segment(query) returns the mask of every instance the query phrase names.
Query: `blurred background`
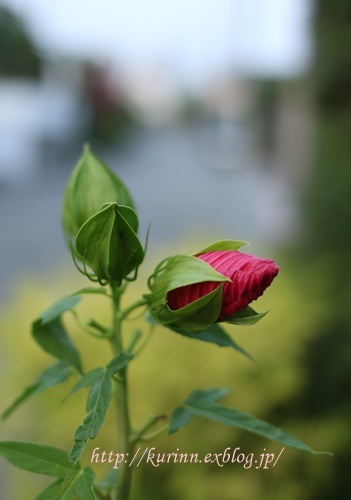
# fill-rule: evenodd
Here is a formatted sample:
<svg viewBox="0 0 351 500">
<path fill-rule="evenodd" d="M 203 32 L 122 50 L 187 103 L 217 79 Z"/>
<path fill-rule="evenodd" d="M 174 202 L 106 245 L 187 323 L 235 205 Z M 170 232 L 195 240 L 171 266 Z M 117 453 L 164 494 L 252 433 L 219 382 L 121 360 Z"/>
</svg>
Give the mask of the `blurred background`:
<svg viewBox="0 0 351 500">
<path fill-rule="evenodd" d="M 350 325 L 351 270 L 350 259 L 351 139 L 351 3 L 347 0 L 275 0 L 139 1 L 104 0 L 93 3 L 77 1 L 2 0 L 0 7 L 0 249 L 1 367 L 2 409 L 51 362 L 30 340 L 30 322 L 56 299 L 85 285 L 74 269 L 61 232 L 61 203 L 64 186 L 85 142 L 123 179 L 134 197 L 140 218 L 142 240 L 151 221 L 150 246 L 142 274 L 145 279 L 158 261 L 170 253 L 198 248 L 216 239 L 244 239 L 251 242 L 249 252 L 278 261 L 281 273 L 256 308 L 273 310 L 256 327 L 231 329 L 236 338 L 258 361 L 257 365 L 230 353 L 158 330 L 148 350 L 131 371 L 133 389 L 132 404 L 136 425 L 151 412 L 171 412 L 193 389 L 229 385 L 234 388 L 226 403 L 252 413 L 292 433 L 316 449 L 334 452 L 335 457 L 312 456 L 286 449 L 275 469 L 247 471 L 236 464 L 220 468 L 212 464 L 167 464 L 156 469 L 146 464 L 135 472 L 134 499 L 211 499 L 245 500 L 251 498 L 320 500 L 346 497 L 351 460 L 351 349 Z M 37 397 L 18 410 L 11 420 L 1 423 L 0 439 L 21 439 L 70 448 L 74 431 L 85 415 L 83 395 L 62 404 L 57 403 L 70 389 L 69 384 Z M 245 453 L 280 452 L 280 445 L 200 419 L 173 436 L 157 440 L 157 450 L 214 453 L 239 446 Z M 17 470 L 0 461 L 1 499 L 32 498 L 48 481 Z M 85 453 L 88 464 L 90 448 L 116 449 L 113 414 L 98 439 Z M 96 363 L 96 346 L 78 330 L 72 333 L 94 367 Z M 105 319 L 105 305 L 87 300 L 80 311 Z M 143 283 L 133 293 L 145 293 Z"/>
</svg>

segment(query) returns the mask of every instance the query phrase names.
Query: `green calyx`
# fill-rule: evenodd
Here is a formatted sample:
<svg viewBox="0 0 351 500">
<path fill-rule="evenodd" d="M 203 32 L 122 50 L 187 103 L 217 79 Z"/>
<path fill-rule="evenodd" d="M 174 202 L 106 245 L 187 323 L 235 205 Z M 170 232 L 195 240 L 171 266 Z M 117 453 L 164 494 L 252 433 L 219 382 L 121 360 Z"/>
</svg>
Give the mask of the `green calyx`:
<svg viewBox="0 0 351 500">
<path fill-rule="evenodd" d="M 205 253 L 216 251 L 235 251 L 237 250 L 244 245 L 248 245 L 250 244 L 246 241 L 242 240 L 218 240 L 220 241 L 216 241 L 209 245 L 201 249 L 194 252 L 188 253 L 191 255 L 199 255 Z"/>
<path fill-rule="evenodd" d="M 128 279 L 128 275 L 133 271 L 137 271 L 144 258 L 144 250 L 136 233 L 138 228 L 138 217 L 132 208 L 114 203 L 104 204 L 102 209 L 89 218 L 81 227 L 76 237 L 76 250 L 84 264 L 84 274 L 92 280 L 97 281 L 101 284 L 114 283 L 119 287 L 123 279 Z M 93 274 L 87 273 L 86 264 L 93 270 Z"/>
<path fill-rule="evenodd" d="M 82 225 L 92 216 L 99 211 L 104 203 L 113 202 L 133 208 L 134 206 L 132 199 L 127 189 L 115 173 L 108 168 L 104 163 L 91 152 L 89 146 L 85 146 L 83 153 L 75 167 L 72 173 L 65 190 L 63 204 L 63 225 L 67 241 L 76 236 Z"/>
<path fill-rule="evenodd" d="M 200 250 L 167 258 L 158 265 L 148 281 L 150 292 L 144 296 L 148 303 L 151 316 L 159 323 L 175 331 L 185 330 L 190 333 L 200 333 L 204 331 L 217 321 L 222 307 L 222 294 L 224 282 L 231 280 L 214 270 L 210 265 L 196 256 L 207 252 L 236 250 L 248 242 L 240 240 L 221 240 L 213 243 Z M 213 291 L 183 307 L 176 310 L 170 309 L 167 302 L 167 295 L 170 291 L 184 286 L 208 281 L 218 282 L 218 286 Z"/>
<path fill-rule="evenodd" d="M 198 333 L 203 331 L 217 320 L 221 309 L 222 301 L 222 290 L 224 282 L 230 281 L 228 277 L 222 275 L 213 269 L 210 265 L 194 256 L 187 254 L 180 254 L 176 256 L 168 258 L 157 266 L 154 272 L 149 278 L 148 283 L 151 293 L 144 296 L 148 303 L 150 313 L 156 321 L 174 330 L 178 330 L 184 328 L 193 333 Z M 177 310 L 170 309 L 167 303 L 167 293 L 173 290 L 184 286 L 207 281 L 218 282 L 218 287 L 210 293 Z"/>
</svg>

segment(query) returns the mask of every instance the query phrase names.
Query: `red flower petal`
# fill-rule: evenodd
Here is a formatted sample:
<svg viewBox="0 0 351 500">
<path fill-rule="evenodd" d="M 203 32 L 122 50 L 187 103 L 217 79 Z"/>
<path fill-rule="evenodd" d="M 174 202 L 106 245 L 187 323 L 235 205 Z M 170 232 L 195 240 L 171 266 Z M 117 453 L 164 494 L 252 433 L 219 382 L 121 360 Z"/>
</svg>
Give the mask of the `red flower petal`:
<svg viewBox="0 0 351 500">
<path fill-rule="evenodd" d="M 246 308 L 251 302 L 263 294 L 264 290 L 269 286 L 279 270 L 278 266 L 272 260 L 264 259 L 235 251 L 214 251 L 198 255 L 197 257 L 211 265 L 217 271 L 221 274 L 231 279 L 231 282 L 225 282 L 223 287 L 222 302 L 222 307 L 218 320 L 223 320 L 227 317 L 234 315 L 239 311 Z M 173 311 L 181 308 L 209 293 L 219 286 L 220 282 L 209 282 L 198 283 L 178 288 L 168 293 L 168 305 Z"/>
</svg>

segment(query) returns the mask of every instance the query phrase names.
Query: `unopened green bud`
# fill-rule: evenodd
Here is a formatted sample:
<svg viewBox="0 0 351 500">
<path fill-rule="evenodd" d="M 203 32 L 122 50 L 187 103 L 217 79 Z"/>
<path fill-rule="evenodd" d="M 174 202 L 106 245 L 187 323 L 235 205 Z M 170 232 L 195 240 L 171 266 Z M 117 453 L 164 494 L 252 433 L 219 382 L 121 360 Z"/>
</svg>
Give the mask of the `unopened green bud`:
<svg viewBox="0 0 351 500">
<path fill-rule="evenodd" d="M 75 237 L 83 224 L 92 216 L 99 211 L 104 203 L 113 202 L 134 208 L 132 199 L 127 189 L 115 173 L 108 168 L 104 163 L 91 152 L 89 146 L 85 146 L 83 153 L 72 173 L 65 190 L 63 204 L 63 226 L 68 241 Z"/>
<path fill-rule="evenodd" d="M 109 203 L 104 205 L 102 209 L 91 217 L 83 224 L 76 237 L 76 249 L 80 256 L 84 264 L 85 270 L 84 274 L 102 284 L 113 283 L 119 287 L 123 279 L 127 278 L 132 271 L 136 270 L 143 260 L 144 256 L 144 250 L 136 233 L 138 228 L 138 219 L 136 214 L 132 208 L 125 206 L 121 206 L 115 203 Z M 89 274 L 86 270 L 86 263 L 93 271 L 93 275 Z"/>
</svg>

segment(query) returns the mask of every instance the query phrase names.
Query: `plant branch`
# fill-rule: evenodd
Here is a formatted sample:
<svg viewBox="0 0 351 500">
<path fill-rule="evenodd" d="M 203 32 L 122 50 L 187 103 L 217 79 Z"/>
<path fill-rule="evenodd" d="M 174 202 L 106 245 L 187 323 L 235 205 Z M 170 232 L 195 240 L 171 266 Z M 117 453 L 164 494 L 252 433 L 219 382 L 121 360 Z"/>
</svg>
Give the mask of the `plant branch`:
<svg viewBox="0 0 351 500">
<path fill-rule="evenodd" d="M 147 431 L 157 423 L 161 420 L 167 419 L 166 415 L 151 415 L 144 423 L 140 428 L 133 432 L 132 443 L 136 443 L 144 440 L 143 437 L 146 431 Z"/>
<path fill-rule="evenodd" d="M 167 423 L 158 429 L 153 432 L 148 434 L 141 437 L 139 441 L 141 442 L 145 442 L 153 439 L 156 437 L 157 437 L 169 428 L 169 424 Z"/>
<path fill-rule="evenodd" d="M 130 438 L 131 431 L 130 424 L 128 402 L 127 371 L 127 367 L 124 367 L 119 373 L 118 379 L 114 378 L 117 409 L 118 441 L 118 452 L 128 456 L 132 456 L 132 444 Z M 112 349 L 115 355 L 120 354 L 123 350 L 122 327 L 122 315 L 120 311 L 120 297 L 123 292 L 122 288 L 117 288 L 111 285 L 112 297 L 113 315 L 110 340 Z M 119 473 L 117 479 L 117 496 L 118 500 L 128 500 L 130 493 L 132 469 L 123 461 L 119 467 Z"/>
<path fill-rule="evenodd" d="M 92 330 L 85 324 L 81 321 L 77 313 L 74 309 L 71 309 L 70 311 L 75 319 L 77 323 L 85 332 L 94 337 L 100 339 L 106 338 L 106 335 L 99 334 Z"/>
<path fill-rule="evenodd" d="M 141 307 L 143 307 L 147 305 L 147 300 L 143 298 L 132 304 L 123 311 L 121 313 L 121 320 L 122 320 L 126 319 L 129 314 L 135 310 Z"/>
</svg>

